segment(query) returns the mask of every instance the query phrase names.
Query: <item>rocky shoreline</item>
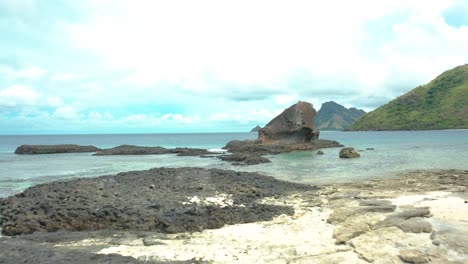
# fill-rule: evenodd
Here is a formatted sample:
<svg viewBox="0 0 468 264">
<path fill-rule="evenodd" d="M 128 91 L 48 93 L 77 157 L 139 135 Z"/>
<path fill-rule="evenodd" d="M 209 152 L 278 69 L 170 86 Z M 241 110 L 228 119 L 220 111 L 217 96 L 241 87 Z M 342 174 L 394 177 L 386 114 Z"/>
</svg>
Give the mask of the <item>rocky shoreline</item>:
<svg viewBox="0 0 468 264">
<path fill-rule="evenodd" d="M 198 174 L 191 182 L 184 185 L 178 194 L 162 191 L 161 198 L 170 193 L 176 197 L 174 204 L 184 201 L 183 208 L 210 208 L 214 211 L 233 205 L 262 205 L 266 217 L 251 218 L 238 211 L 217 211 L 222 213 L 214 216 L 217 220 L 224 219 L 220 215 L 227 215 L 240 221 L 222 221 L 211 228 L 186 228 L 169 230 L 138 228 L 117 230 L 107 228 L 103 230 L 74 232 L 61 231 L 0 237 L 0 251 L 9 253 L 0 254 L 0 260 L 4 263 L 21 260 L 37 263 L 47 263 L 52 255 L 57 263 L 108 263 L 191 263 L 290 263 L 464 263 L 468 257 L 468 223 L 466 219 L 468 212 L 468 171 L 447 170 L 423 171 L 414 171 L 388 179 L 378 179 L 361 182 L 320 185 L 316 187 L 292 184 L 278 181 L 266 176 L 225 171 L 187 168 L 183 169 L 156 169 L 139 173 L 135 172 L 96 178 L 95 181 L 120 181 L 119 177 L 128 178 L 137 183 L 143 183 L 142 198 L 135 197 L 133 204 L 141 204 L 144 212 L 151 202 L 144 202 L 152 188 L 151 184 L 143 179 L 166 173 L 179 184 L 188 180 L 182 176 L 182 181 L 177 180 L 182 173 Z M 40 192 L 47 186 L 56 186 L 52 183 L 29 189 L 24 197 L 17 195 L 6 202 L 12 207 L 6 211 L 8 216 L 35 214 L 28 211 L 32 192 Z M 189 217 L 182 222 L 174 221 L 181 214 L 172 219 L 176 225 L 190 223 L 190 217 L 201 217 L 204 224 L 203 210 L 184 210 Z M 65 208 L 71 212 L 84 210 L 72 205 Z M 95 183 L 75 184 L 81 189 Z M 200 183 L 215 182 L 200 190 Z M 113 184 L 105 191 L 112 195 Z M 75 196 L 65 188 L 63 192 Z M 25 224 L 35 220 L 26 218 Z M 166 206 L 167 212 L 171 211 L 171 206 Z M 170 182 L 162 181 L 161 187 Z M 5 208 L 5 198 L 1 206 Z M 171 205 L 171 198 L 166 203 Z"/>
</svg>

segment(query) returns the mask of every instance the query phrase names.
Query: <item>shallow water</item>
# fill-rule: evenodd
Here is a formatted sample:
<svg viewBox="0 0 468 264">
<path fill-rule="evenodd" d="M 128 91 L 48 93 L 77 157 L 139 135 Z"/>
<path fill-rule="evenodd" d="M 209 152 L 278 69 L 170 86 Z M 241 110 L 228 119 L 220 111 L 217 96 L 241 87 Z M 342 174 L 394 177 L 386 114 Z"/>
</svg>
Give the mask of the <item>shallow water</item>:
<svg viewBox="0 0 468 264">
<path fill-rule="evenodd" d="M 345 145 L 361 150 L 361 158 L 345 160 L 338 158 L 339 148 L 324 149 L 325 155 L 318 155 L 313 152 L 296 152 L 270 156 L 272 163 L 252 166 L 234 166 L 216 159 L 193 157 L 178 157 L 174 155 L 118 156 L 93 156 L 89 153 L 37 155 L 17 155 L 13 154 L 16 147 L 22 144 L 55 144 L 72 143 L 84 145 L 93 145 L 104 148 L 125 144 L 132 144 L 146 146 L 181 147 L 198 147 L 212 149 L 219 149 L 228 141 L 234 139 L 256 139 L 256 133 L 165 134 L 98 135 L 52 135 L 30 136 L 0 136 L 0 197 L 11 195 L 33 185 L 59 179 L 64 179 L 112 174 L 124 171 L 147 169 L 155 167 L 178 167 L 191 166 L 198 167 L 232 169 L 247 171 L 258 171 L 285 180 L 308 183 L 319 183 L 351 181 L 377 177 L 388 177 L 404 171 L 418 169 L 468 169 L 468 130 L 446 130 L 444 131 L 406 131 L 384 132 L 321 132 L 321 138 L 336 140 Z M 364 150 L 372 147 L 376 150 Z"/>
</svg>

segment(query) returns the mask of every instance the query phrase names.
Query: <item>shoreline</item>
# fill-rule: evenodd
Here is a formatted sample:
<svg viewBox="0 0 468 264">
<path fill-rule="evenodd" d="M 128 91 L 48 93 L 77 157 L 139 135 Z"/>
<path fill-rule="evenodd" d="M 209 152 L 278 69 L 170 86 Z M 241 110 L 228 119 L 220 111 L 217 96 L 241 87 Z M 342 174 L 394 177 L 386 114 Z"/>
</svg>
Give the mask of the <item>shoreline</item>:
<svg viewBox="0 0 468 264">
<path fill-rule="evenodd" d="M 131 261 L 121 263 L 161 263 L 165 261 L 177 263 L 246 263 L 254 261 L 261 263 L 363 263 L 389 261 L 384 263 L 405 263 L 401 260 L 428 261 L 435 263 L 461 263 L 468 258 L 468 222 L 465 218 L 468 213 L 468 170 L 420 170 L 385 179 L 375 179 L 352 183 L 321 184 L 318 190 L 300 191 L 285 195 L 261 198 L 261 204 L 289 206 L 295 209 L 293 215 L 282 214 L 267 221 L 229 225 L 216 229 L 208 229 L 198 232 L 186 232 L 171 234 L 137 231 L 98 231 L 43 233 L 13 237 L 0 236 L 0 247 L 11 250 L 13 256 L 16 249 L 22 248 L 32 254 L 45 245 L 55 254 L 66 256 L 77 250 L 102 258 L 111 258 L 115 261 Z M 229 203 L 222 194 L 216 199 L 204 199 L 214 203 Z M 406 220 L 397 215 L 412 215 Z"/>
</svg>

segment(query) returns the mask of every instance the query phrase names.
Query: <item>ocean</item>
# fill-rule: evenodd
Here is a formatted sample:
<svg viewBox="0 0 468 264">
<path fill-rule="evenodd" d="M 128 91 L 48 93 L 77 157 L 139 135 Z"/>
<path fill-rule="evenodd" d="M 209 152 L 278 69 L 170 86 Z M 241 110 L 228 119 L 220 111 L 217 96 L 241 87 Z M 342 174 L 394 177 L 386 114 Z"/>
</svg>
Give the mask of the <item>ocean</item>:
<svg viewBox="0 0 468 264">
<path fill-rule="evenodd" d="M 254 171 L 270 175 L 279 179 L 303 183 L 314 184 L 354 181 L 372 178 L 391 177 L 409 170 L 426 169 L 461 169 L 468 170 L 468 130 L 442 130 L 438 131 L 398 131 L 366 132 L 340 132 L 322 131 L 319 138 L 336 140 L 346 146 L 351 146 L 361 151 L 361 158 L 345 160 L 337 158 L 340 148 L 324 149 L 325 155 L 318 155 L 313 151 L 294 152 L 270 156 L 272 163 L 249 166 L 235 166 L 215 158 L 179 157 L 171 154 L 165 155 L 129 156 L 94 156 L 90 153 L 34 155 L 14 155 L 15 148 L 22 144 L 65 144 L 94 145 L 103 149 L 123 144 L 130 144 L 144 146 L 181 147 L 193 147 L 219 150 L 229 141 L 235 139 L 255 139 L 258 133 L 223 133 L 167 134 L 57 135 L 28 135 L 0 136 L 0 198 L 12 195 L 34 185 L 57 180 L 113 174 L 124 171 L 148 169 L 155 167 L 197 167 L 230 169 L 244 171 Z M 371 147 L 375 150 L 365 150 Z"/>
</svg>

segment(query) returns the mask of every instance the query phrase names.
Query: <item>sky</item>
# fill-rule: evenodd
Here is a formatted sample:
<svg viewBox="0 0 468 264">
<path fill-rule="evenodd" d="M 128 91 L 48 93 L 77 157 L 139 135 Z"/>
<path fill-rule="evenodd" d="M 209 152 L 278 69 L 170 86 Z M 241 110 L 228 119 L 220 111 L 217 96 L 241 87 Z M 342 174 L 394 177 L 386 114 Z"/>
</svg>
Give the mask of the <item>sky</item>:
<svg viewBox="0 0 468 264">
<path fill-rule="evenodd" d="M 268 1 L 240 0 L 233 1 L 87 0 L 0 0 L 0 134 L 159 133 L 224 132 L 244 132 L 257 125 L 264 125 L 284 109 L 300 100 L 311 102 L 318 111 L 323 102 L 332 100 L 347 107 L 355 107 L 370 111 L 419 85 L 425 84 L 446 70 L 468 63 L 468 0 L 366 0 Z"/>
</svg>

